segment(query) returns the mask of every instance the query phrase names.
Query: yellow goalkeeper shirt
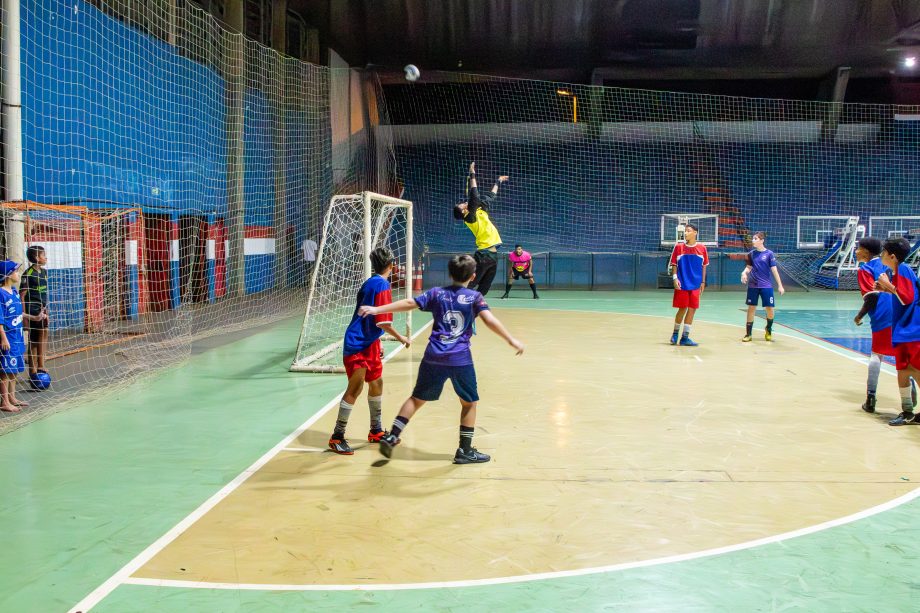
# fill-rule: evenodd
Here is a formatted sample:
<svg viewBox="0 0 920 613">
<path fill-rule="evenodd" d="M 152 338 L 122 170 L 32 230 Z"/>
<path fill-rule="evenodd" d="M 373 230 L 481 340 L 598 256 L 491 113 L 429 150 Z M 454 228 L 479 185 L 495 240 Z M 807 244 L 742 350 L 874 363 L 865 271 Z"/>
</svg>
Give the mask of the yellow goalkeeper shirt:
<svg viewBox="0 0 920 613">
<path fill-rule="evenodd" d="M 473 217 L 473 222 L 464 221 L 475 237 L 477 250 L 481 250 L 501 244 L 502 240 L 497 229 L 489 218 L 488 214 L 483 208 L 479 208 L 474 212 L 466 217 Z"/>
</svg>

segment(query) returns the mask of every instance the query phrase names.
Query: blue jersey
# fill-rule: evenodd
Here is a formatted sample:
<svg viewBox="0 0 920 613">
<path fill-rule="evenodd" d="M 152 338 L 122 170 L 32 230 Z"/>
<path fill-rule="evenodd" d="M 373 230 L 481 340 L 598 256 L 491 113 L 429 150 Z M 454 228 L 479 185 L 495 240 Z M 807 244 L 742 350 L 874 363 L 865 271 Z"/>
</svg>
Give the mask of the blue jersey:
<svg viewBox="0 0 920 613">
<path fill-rule="evenodd" d="M 676 245 L 671 257 L 670 265 L 676 267 L 678 279 L 682 290 L 695 290 L 701 287 L 703 279 L 704 267 L 709 264 L 708 251 L 704 245 L 698 242 L 691 246 L 681 242 Z"/>
<path fill-rule="evenodd" d="M 772 267 L 778 266 L 774 252 L 767 249 L 760 251 L 753 249 L 746 255 L 746 264 L 752 267 L 751 273 L 748 283 L 748 287 L 759 289 L 772 288 Z"/>
<path fill-rule="evenodd" d="M 870 319 L 872 332 L 877 332 L 892 326 L 892 295 L 884 292 L 879 292 L 874 289 L 874 284 L 882 273 L 890 273 L 889 269 L 883 264 L 880 258 L 876 257 L 868 262 L 860 264 L 857 275 L 861 292 L 864 296 L 873 292 L 879 294 L 875 308 L 868 312 Z"/>
<path fill-rule="evenodd" d="M 436 365 L 447 366 L 464 366 L 473 364 L 470 348 L 470 340 L 473 333 L 473 324 L 477 314 L 490 308 L 481 293 L 461 286 L 452 286 L 441 288 L 433 288 L 414 299 L 421 311 L 431 312 L 433 319 L 433 327 L 424 356 L 423 361 Z"/>
<path fill-rule="evenodd" d="M 350 356 L 364 351 L 380 338 L 384 333 L 379 325 L 393 321 L 392 313 L 381 314 L 371 317 L 360 317 L 357 313 L 360 306 L 380 306 L 388 304 L 392 301 L 389 281 L 379 275 L 374 275 L 363 283 L 358 293 L 356 306 L 352 319 L 345 332 L 343 351 L 343 356 Z"/>
<path fill-rule="evenodd" d="M 892 343 L 896 345 L 904 343 L 920 342 L 920 289 L 916 275 L 909 265 L 900 263 L 896 273 L 890 278 L 897 291 L 892 300 Z"/>
<path fill-rule="evenodd" d="M 23 305 L 21 301 L 19 293 L 14 289 L 11 293 L 3 288 L 0 292 L 0 302 L 2 300 L 3 316 L 2 324 L 9 343 L 11 347 L 10 353 L 21 354 L 25 352 L 25 346 L 23 334 Z"/>
</svg>

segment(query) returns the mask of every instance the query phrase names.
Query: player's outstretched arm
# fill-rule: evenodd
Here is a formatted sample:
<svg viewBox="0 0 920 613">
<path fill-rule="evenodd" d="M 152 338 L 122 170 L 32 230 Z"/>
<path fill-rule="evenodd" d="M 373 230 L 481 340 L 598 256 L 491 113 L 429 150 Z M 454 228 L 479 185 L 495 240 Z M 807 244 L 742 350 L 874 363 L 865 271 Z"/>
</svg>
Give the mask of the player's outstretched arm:
<svg viewBox="0 0 920 613">
<path fill-rule="evenodd" d="M 508 181 L 510 176 L 504 175 L 499 176 L 491 191 L 494 195 L 498 194 L 500 184 Z"/>
<path fill-rule="evenodd" d="M 362 317 L 384 313 L 404 312 L 416 309 L 418 306 L 414 299 L 410 298 L 379 306 L 361 306 L 358 311 L 358 315 Z"/>
<path fill-rule="evenodd" d="M 402 344 L 407 348 L 411 346 L 411 339 L 401 334 L 395 330 L 390 322 L 383 322 L 376 325 L 393 338 L 398 341 Z"/>
<path fill-rule="evenodd" d="M 524 352 L 525 346 L 511 335 L 495 315 L 488 310 L 485 310 L 479 313 L 479 316 L 489 329 L 502 338 L 516 351 L 516 355 L 520 355 Z"/>
<path fill-rule="evenodd" d="M 475 162 L 471 162 L 469 168 L 469 172 L 468 176 L 469 186 L 471 190 L 479 187 L 478 186 L 476 179 L 475 166 Z"/>
<path fill-rule="evenodd" d="M 742 284 L 747 284 L 749 275 L 752 269 L 752 265 L 747 265 L 744 269 L 741 274 L 741 280 Z"/>
<path fill-rule="evenodd" d="M 777 284 L 777 288 L 781 296 L 786 292 L 785 291 L 780 275 L 778 271 L 778 267 L 772 265 L 771 272 Z"/>
</svg>

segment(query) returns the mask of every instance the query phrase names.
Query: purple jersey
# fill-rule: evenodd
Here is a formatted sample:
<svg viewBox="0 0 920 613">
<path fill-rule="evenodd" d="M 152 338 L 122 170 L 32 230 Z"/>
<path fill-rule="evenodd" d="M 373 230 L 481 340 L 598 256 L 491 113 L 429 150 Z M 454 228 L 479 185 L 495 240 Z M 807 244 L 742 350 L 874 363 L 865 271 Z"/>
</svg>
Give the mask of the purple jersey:
<svg viewBox="0 0 920 613">
<path fill-rule="evenodd" d="M 431 312 L 433 319 L 433 327 L 423 360 L 431 364 L 443 366 L 464 366 L 473 364 L 470 348 L 470 340 L 473 333 L 473 323 L 479 313 L 490 308 L 480 292 L 459 286 L 435 287 L 416 297 L 415 301 L 421 311 Z"/>
<path fill-rule="evenodd" d="M 752 267 L 748 283 L 748 288 L 772 288 L 772 283 L 771 268 L 777 265 L 775 253 L 767 249 L 760 251 L 753 249 L 746 255 L 746 264 Z"/>
</svg>

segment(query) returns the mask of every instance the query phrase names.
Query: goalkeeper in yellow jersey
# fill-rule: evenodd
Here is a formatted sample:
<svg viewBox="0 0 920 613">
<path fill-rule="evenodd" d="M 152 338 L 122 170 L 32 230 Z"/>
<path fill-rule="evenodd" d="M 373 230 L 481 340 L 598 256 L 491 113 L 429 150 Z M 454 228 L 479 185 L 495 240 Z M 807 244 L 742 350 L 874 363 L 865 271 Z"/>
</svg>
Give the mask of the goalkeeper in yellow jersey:
<svg viewBox="0 0 920 613">
<path fill-rule="evenodd" d="M 489 211 L 497 196 L 500 184 L 508 180 L 509 176 L 499 176 L 490 192 L 480 195 L 475 174 L 475 162 L 471 162 L 469 169 L 469 201 L 456 205 L 453 210 L 455 220 L 463 220 L 476 239 L 476 250 L 473 256 L 476 262 L 475 277 L 468 287 L 478 291 L 484 296 L 488 293 L 496 273 L 498 256 L 498 248 L 502 242 L 499 232 L 489 217 Z"/>
</svg>

